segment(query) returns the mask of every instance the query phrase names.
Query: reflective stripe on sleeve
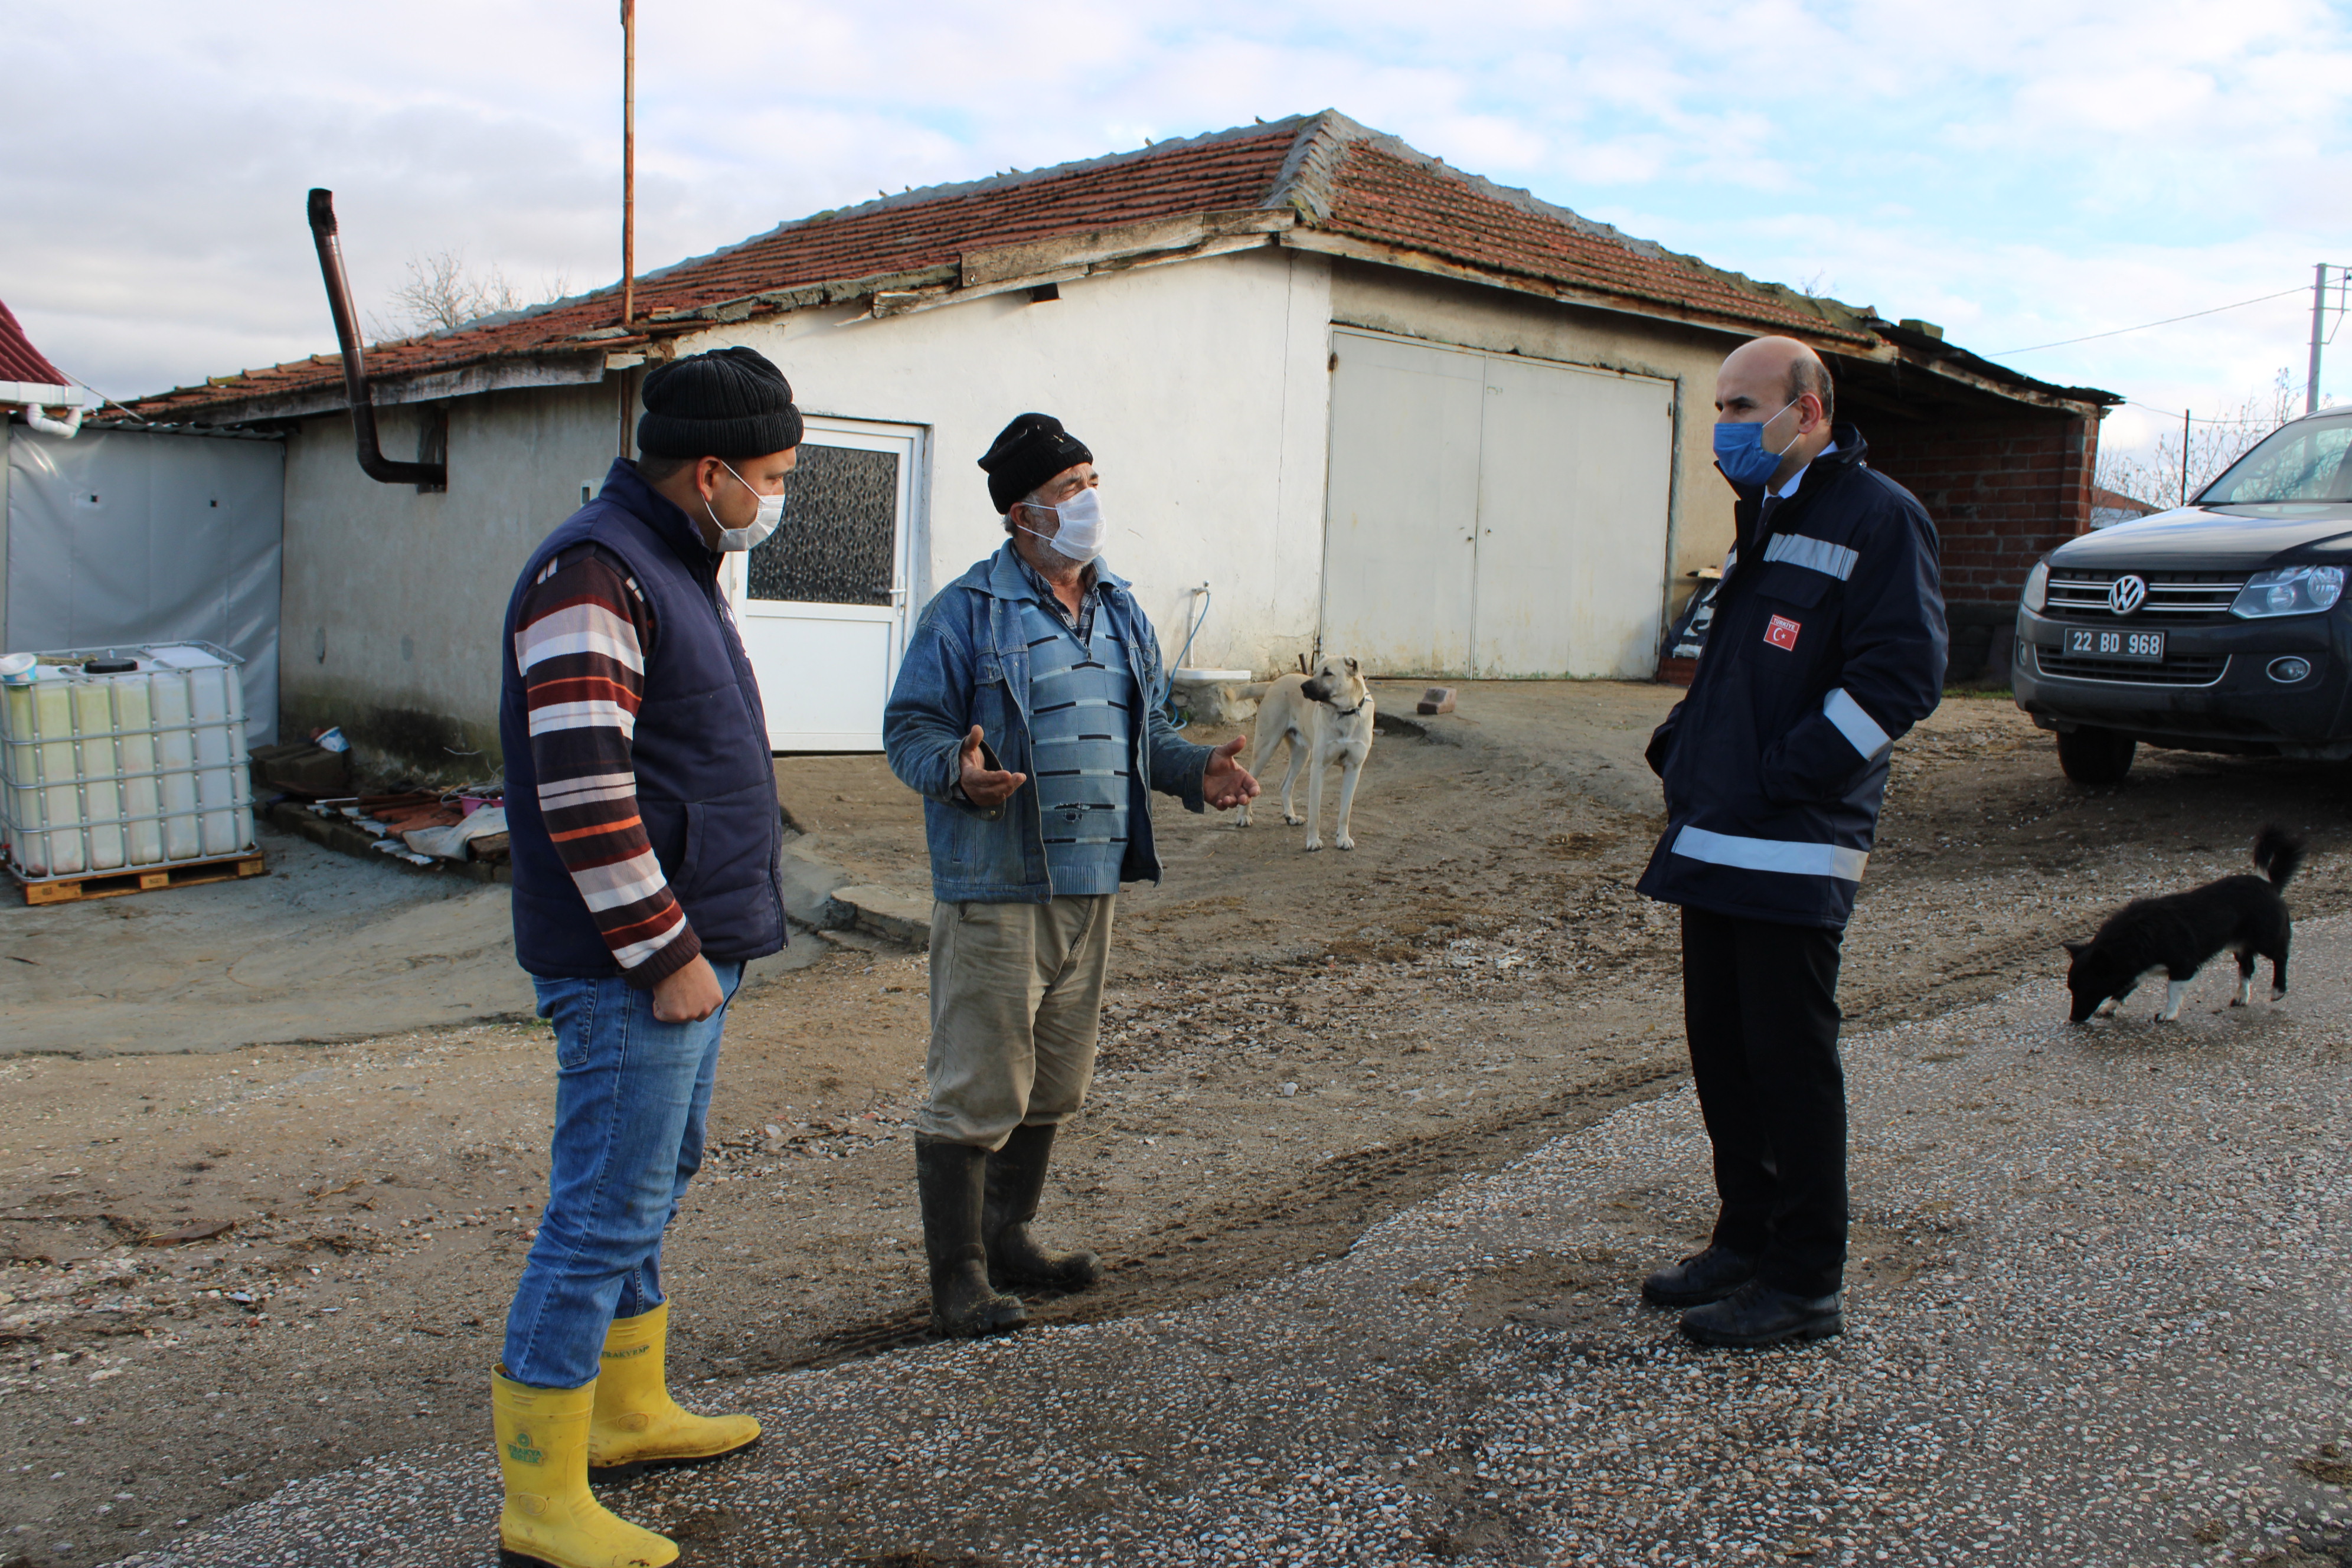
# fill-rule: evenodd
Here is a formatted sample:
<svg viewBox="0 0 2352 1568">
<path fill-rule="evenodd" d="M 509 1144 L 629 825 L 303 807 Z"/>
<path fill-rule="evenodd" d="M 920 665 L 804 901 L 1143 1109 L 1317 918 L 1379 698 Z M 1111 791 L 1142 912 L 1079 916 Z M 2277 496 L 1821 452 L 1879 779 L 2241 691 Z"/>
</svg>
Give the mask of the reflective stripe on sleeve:
<svg viewBox="0 0 2352 1568">
<path fill-rule="evenodd" d="M 1721 834 L 1687 826 L 1678 834 L 1671 852 L 1689 858 L 1747 869 L 1797 875 L 1825 876 L 1857 882 L 1863 879 L 1869 852 L 1828 844 L 1776 840 Z"/>
<path fill-rule="evenodd" d="M 1874 759 L 1891 745 L 1891 738 L 1843 688 L 1831 690 L 1824 701 L 1823 714 L 1865 760 Z"/>
<path fill-rule="evenodd" d="M 1843 581 L 1849 579 L 1858 559 L 1858 553 L 1851 548 L 1813 537 L 1796 534 L 1778 534 L 1768 541 L 1763 559 L 1769 563 L 1784 561 L 1821 572 Z"/>
</svg>

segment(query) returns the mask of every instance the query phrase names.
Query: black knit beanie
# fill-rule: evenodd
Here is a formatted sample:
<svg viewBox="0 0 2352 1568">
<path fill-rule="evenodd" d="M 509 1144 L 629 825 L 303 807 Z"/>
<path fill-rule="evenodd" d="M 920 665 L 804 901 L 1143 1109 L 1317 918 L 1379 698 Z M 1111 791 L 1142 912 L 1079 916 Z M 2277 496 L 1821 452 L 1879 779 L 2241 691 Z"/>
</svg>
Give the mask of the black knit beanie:
<svg viewBox="0 0 2352 1568">
<path fill-rule="evenodd" d="M 771 361 L 752 348 L 739 345 L 660 364 L 645 375 L 641 395 L 646 411 L 637 425 L 637 448 L 650 457 L 744 458 L 760 457 L 797 447 L 803 437 L 803 422 L 786 377 Z"/>
<path fill-rule="evenodd" d="M 1054 476 L 1076 465 L 1093 461 L 1093 453 L 1080 441 L 1066 433 L 1059 419 L 1038 413 L 1024 413 L 1015 417 L 998 436 L 979 464 L 987 473 L 990 498 L 1000 514 L 1008 514 L 1012 506 Z"/>
</svg>

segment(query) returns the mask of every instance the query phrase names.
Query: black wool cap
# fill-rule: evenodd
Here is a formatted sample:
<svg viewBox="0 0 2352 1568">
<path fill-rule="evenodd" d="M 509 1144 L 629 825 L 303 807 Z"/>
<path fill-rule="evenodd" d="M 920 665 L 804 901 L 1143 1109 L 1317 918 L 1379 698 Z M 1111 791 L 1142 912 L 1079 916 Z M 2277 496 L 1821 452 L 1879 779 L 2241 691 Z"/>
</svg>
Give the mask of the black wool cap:
<svg viewBox="0 0 2352 1568">
<path fill-rule="evenodd" d="M 803 422 L 786 377 L 770 360 L 753 349 L 737 345 L 657 365 L 645 376 L 641 392 L 645 411 L 637 426 L 637 448 L 648 457 L 750 458 L 796 447 L 803 437 Z"/>
<path fill-rule="evenodd" d="M 1093 461 L 1093 455 L 1084 443 L 1066 433 L 1060 420 L 1040 413 L 1024 413 L 1015 417 L 998 436 L 978 465 L 987 472 L 990 498 L 1000 514 L 1008 514 L 1012 506 L 1054 476 L 1076 465 Z"/>
</svg>

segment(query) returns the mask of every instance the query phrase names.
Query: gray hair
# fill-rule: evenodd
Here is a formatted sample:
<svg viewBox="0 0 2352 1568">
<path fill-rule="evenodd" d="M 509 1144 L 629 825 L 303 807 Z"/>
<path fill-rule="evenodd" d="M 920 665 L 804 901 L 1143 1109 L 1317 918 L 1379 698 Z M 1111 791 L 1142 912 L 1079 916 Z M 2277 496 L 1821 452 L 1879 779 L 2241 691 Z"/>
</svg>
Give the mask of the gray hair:
<svg viewBox="0 0 2352 1568">
<path fill-rule="evenodd" d="M 1050 504 L 1041 500 L 1045 486 L 1042 484 L 1015 501 L 1007 509 L 1003 520 L 1006 533 L 1010 536 L 1015 532 L 1017 526 L 1013 521 L 1013 515 L 1022 506 L 1032 506 L 1049 510 L 1054 510 Z"/>
<path fill-rule="evenodd" d="M 1806 393 L 1812 393 L 1818 397 L 1825 421 L 1833 417 L 1834 395 L 1832 379 L 1826 365 L 1815 355 L 1808 353 L 1798 357 L 1790 366 L 1786 390 L 1789 401 L 1793 402 Z"/>
</svg>

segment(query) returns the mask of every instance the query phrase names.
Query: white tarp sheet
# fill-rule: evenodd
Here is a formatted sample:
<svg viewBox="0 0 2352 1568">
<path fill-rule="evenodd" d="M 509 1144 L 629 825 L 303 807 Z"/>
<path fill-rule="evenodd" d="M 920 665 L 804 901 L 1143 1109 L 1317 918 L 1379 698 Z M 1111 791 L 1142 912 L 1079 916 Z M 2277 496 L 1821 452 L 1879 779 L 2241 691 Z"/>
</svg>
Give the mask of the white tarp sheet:
<svg viewBox="0 0 2352 1568">
<path fill-rule="evenodd" d="M 5 652 L 208 640 L 241 656 L 248 744 L 276 741 L 285 452 L 279 441 L 88 429 L 68 441 L 18 426 L 7 432 Z"/>
</svg>

